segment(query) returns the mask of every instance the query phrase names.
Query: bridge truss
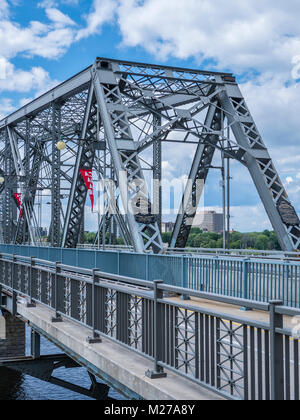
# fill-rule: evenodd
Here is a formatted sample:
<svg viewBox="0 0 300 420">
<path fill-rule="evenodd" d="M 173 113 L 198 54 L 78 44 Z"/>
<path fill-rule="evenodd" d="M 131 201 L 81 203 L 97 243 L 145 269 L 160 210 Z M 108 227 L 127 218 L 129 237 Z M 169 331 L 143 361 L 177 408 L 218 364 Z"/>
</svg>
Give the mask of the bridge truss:
<svg viewBox="0 0 300 420">
<path fill-rule="evenodd" d="M 84 229 L 84 213 L 88 192 L 87 186 L 81 174 L 81 170 L 91 170 L 98 180 L 111 180 L 115 189 L 106 187 L 105 213 L 99 220 L 103 241 L 108 232 L 112 242 L 119 233 L 127 244 L 131 244 L 137 252 L 152 250 L 157 254 L 163 251 L 161 230 L 162 188 L 156 188 L 151 197 L 147 185 L 147 174 L 151 173 L 153 179 L 160 181 L 162 177 L 162 143 L 195 144 L 196 152 L 190 170 L 190 180 L 185 189 L 172 236 L 171 247 L 185 247 L 200 200 L 202 191 L 196 188 L 199 179 L 205 182 L 216 151 L 221 151 L 224 157 L 238 161 L 247 168 L 283 249 L 289 251 L 298 250 L 300 245 L 300 222 L 235 79 L 232 74 L 202 71 L 98 58 L 92 66 L 48 92 L 0 122 L 1 232 L 4 243 L 37 244 L 41 242 L 37 212 L 38 197 L 49 195 L 49 235 L 52 246 L 74 248 L 81 240 Z M 22 218 L 17 210 L 18 202 L 13 199 L 15 193 L 21 194 Z M 62 151 L 56 146 L 62 141 L 66 147 Z M 143 157 L 146 150 L 151 158 L 150 162 Z"/>
</svg>

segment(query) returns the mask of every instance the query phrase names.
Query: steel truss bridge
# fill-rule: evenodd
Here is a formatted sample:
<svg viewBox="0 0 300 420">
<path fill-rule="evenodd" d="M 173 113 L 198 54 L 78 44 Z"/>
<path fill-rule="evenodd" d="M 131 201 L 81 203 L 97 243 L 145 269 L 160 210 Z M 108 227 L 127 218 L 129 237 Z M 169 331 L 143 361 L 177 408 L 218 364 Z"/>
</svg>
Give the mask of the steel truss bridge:
<svg viewBox="0 0 300 420">
<path fill-rule="evenodd" d="M 146 185 L 146 171 L 150 171 L 153 179 L 160 181 L 162 176 L 162 142 L 194 144 L 196 149 L 189 176 L 191 181 L 185 189 L 172 237 L 171 248 L 185 247 L 201 196 L 196 187 L 198 180 L 205 182 L 216 151 L 220 151 L 225 158 L 237 160 L 247 168 L 284 251 L 298 251 L 300 242 L 300 223 L 236 81 L 232 74 L 194 70 L 98 58 L 93 65 L 17 111 L 0 122 L 1 229 L 3 243 L 38 245 L 41 241 L 36 211 L 39 196 L 49 190 L 51 210 L 49 226 L 52 247 L 76 248 L 84 231 L 84 210 L 88 192 L 80 170 L 92 170 L 99 180 L 111 179 L 115 186 L 115 198 L 107 188 L 105 214 L 99 221 L 101 238 L 109 233 L 113 244 L 118 231 L 126 244 L 133 246 L 136 253 L 151 250 L 155 253 L 161 253 L 163 249 L 161 234 L 162 191 L 159 187 L 151 198 Z M 15 192 L 21 193 L 23 217 L 18 217 L 17 204 L 12 198 Z M 128 183 L 127 189 L 121 188 L 122 175 Z M 66 147 L 62 152 L 57 146 L 59 142 L 64 142 Z M 151 158 L 150 162 L 145 159 L 143 153 L 147 150 Z M 127 209 L 125 217 L 120 209 Z"/>
</svg>

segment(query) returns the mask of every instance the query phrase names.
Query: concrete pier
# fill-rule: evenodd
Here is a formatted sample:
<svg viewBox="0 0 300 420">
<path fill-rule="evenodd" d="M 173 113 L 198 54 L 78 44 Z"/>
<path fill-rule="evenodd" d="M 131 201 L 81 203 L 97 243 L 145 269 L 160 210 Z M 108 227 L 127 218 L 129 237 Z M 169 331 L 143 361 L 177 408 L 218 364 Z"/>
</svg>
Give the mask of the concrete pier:
<svg viewBox="0 0 300 420">
<path fill-rule="evenodd" d="M 1 312 L 0 310 L 0 358 L 23 356 L 25 355 L 25 326 L 24 322 L 5 311 Z"/>
</svg>

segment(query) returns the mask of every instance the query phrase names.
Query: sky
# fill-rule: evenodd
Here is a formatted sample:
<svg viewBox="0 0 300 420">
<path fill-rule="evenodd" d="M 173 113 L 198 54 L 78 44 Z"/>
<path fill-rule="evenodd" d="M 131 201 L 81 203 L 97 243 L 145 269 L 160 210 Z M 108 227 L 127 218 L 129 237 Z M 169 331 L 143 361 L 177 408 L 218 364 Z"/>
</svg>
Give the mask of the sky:
<svg viewBox="0 0 300 420">
<path fill-rule="evenodd" d="M 1 118 L 66 79 L 92 64 L 97 56 L 220 71 L 229 71 L 236 75 L 242 91 L 266 145 L 297 212 L 300 213 L 300 129 L 299 125 L 300 107 L 300 2 L 296 0 L 283 1 L 257 0 L 171 0 L 43 0 L 39 1 L 23 0 L 0 0 L 0 114 Z M 247 170 L 237 163 L 232 163 L 232 198 L 231 196 L 232 228 L 242 231 L 259 231 L 270 228 L 268 219 Z M 187 148 L 183 151 L 173 147 L 166 147 L 163 153 L 164 176 L 177 178 L 187 173 L 194 149 Z M 209 208 L 220 209 L 221 203 L 220 172 L 214 171 L 209 177 L 205 192 L 204 203 Z M 88 216 L 88 223 L 93 224 L 93 218 Z"/>
</svg>

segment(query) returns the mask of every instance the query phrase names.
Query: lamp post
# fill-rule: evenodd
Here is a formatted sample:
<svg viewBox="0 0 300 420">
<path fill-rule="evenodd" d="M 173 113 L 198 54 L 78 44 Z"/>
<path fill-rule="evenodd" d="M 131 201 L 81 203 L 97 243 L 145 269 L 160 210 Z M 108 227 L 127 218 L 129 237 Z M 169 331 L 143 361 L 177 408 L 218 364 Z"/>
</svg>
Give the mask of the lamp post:
<svg viewBox="0 0 300 420">
<path fill-rule="evenodd" d="M 222 181 L 222 197 L 223 217 L 223 249 L 226 249 L 226 236 L 227 238 L 226 231 L 226 192 L 225 171 L 225 156 L 223 151 L 222 153 L 222 166 L 216 166 L 208 165 L 210 166 L 205 166 L 205 168 L 210 169 L 218 169 L 221 171 Z M 229 210 L 229 206 L 228 204 L 228 208 Z M 228 231 L 228 235 L 229 237 L 229 233 Z M 229 214 L 228 217 L 230 217 Z M 229 184 L 229 179 L 228 182 Z"/>
</svg>

